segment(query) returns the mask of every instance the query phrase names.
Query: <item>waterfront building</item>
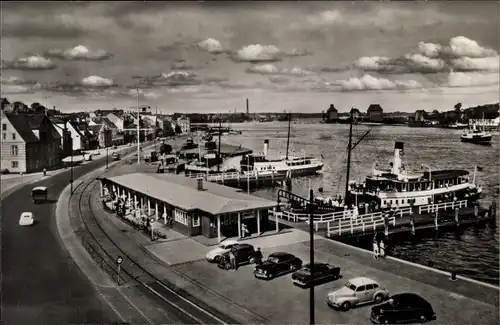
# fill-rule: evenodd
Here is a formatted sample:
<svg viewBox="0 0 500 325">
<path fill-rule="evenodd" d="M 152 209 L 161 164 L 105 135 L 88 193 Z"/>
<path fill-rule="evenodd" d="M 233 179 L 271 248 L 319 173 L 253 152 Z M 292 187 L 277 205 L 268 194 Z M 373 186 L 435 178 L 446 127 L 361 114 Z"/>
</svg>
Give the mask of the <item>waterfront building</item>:
<svg viewBox="0 0 500 325">
<path fill-rule="evenodd" d="M 179 126 L 183 134 L 184 133 L 189 133 L 190 131 L 191 126 L 190 125 L 190 120 L 189 118 L 185 116 L 181 116 L 181 117 L 177 119 L 177 123 Z"/>
<path fill-rule="evenodd" d="M 381 106 L 378 104 L 372 104 L 368 107 L 367 111 L 368 119 L 369 122 L 383 122 L 384 118 L 383 114 L 383 110 Z"/>
<path fill-rule="evenodd" d="M 118 176 L 101 178 L 101 195 L 104 187 L 127 200 L 129 205 L 160 222 L 166 222 L 170 218 L 174 220 L 172 226 L 176 231 L 191 237 L 202 235 L 208 238 L 218 238 L 219 243 L 225 237 L 241 237 L 241 226 L 243 222 L 253 232 L 261 233 L 268 230 L 268 210 L 277 207 L 276 202 L 243 193 L 236 189 L 217 184 L 206 182 L 202 179 L 194 179 L 172 174 L 159 174 L 134 173 Z"/>
<path fill-rule="evenodd" d="M 338 111 L 332 103 L 326 112 L 326 116 L 325 118 L 326 122 L 334 122 L 338 120 Z"/>
</svg>

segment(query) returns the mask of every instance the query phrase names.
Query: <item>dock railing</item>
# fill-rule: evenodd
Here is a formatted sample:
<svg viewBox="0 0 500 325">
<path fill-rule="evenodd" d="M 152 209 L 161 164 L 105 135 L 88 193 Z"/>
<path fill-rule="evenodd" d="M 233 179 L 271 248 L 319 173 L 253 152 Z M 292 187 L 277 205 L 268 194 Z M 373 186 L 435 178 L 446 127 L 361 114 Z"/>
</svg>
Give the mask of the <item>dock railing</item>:
<svg viewBox="0 0 500 325">
<path fill-rule="evenodd" d="M 385 228 L 385 224 L 384 213 L 378 212 L 361 216 L 356 219 L 349 219 L 332 221 L 327 224 L 327 236 L 329 237 L 333 235 L 342 236 L 340 235 L 359 233 L 364 233 L 368 231 L 373 232 L 380 228 Z M 395 215 L 387 218 L 388 223 L 395 227 L 396 218 Z"/>
<path fill-rule="evenodd" d="M 458 208 L 463 208 L 467 207 L 468 201 L 466 200 L 460 200 L 462 201 L 442 202 L 444 203 L 433 204 L 422 206 L 421 205 L 418 209 L 419 214 L 424 213 L 432 213 L 436 211 L 443 210 L 453 209 Z"/>
<path fill-rule="evenodd" d="M 269 178 L 276 177 L 278 180 L 280 175 L 277 174 L 277 173 L 269 175 L 269 173 L 260 173 L 257 171 L 250 171 L 243 174 L 236 172 L 228 172 L 220 174 L 195 173 L 186 173 L 186 176 L 192 178 L 202 178 L 208 181 L 213 182 L 222 182 L 222 183 L 226 180 L 239 180 L 242 182 L 246 181 L 249 179 L 254 180 L 260 177 Z"/>
</svg>

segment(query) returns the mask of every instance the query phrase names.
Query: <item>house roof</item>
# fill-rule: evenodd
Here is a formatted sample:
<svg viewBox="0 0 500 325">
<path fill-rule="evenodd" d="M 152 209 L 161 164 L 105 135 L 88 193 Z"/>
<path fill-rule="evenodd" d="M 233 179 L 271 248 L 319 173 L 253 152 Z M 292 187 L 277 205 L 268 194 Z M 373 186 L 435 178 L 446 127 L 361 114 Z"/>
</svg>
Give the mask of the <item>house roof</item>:
<svg viewBox="0 0 500 325">
<path fill-rule="evenodd" d="M 382 107 L 378 104 L 372 104 L 368 107 L 368 111 L 383 111 Z"/>
<path fill-rule="evenodd" d="M 54 124 L 64 124 L 66 123 L 62 120 L 58 118 L 54 117 L 49 117 L 50 121 Z"/>
<path fill-rule="evenodd" d="M 20 135 L 25 142 L 38 142 L 39 139 L 32 130 L 39 130 L 45 118 L 49 119 L 45 115 L 41 114 L 21 114 L 23 115 L 15 114 L 6 114 L 6 116 L 16 130 Z M 54 138 L 62 138 L 58 132 L 55 128 L 51 122 L 50 124 L 53 139 Z"/>
<path fill-rule="evenodd" d="M 98 135 L 100 131 L 104 125 L 102 124 L 98 124 L 96 125 L 92 125 L 88 126 L 88 128 L 93 135 Z"/>
<path fill-rule="evenodd" d="M 110 128 L 115 129 L 117 129 L 117 126 L 108 118 L 106 117 L 104 117 L 101 119 L 103 123 L 104 124 Z"/>
<path fill-rule="evenodd" d="M 117 184 L 131 189 L 147 195 L 153 198 L 163 201 L 187 211 L 198 209 L 214 215 L 239 212 L 256 209 L 262 209 L 275 207 L 277 203 L 272 201 L 243 193 L 236 189 L 213 183 L 204 181 L 204 190 L 197 190 L 197 180 L 195 179 L 173 174 L 158 174 L 133 173 L 129 174 L 105 178 Z"/>
</svg>

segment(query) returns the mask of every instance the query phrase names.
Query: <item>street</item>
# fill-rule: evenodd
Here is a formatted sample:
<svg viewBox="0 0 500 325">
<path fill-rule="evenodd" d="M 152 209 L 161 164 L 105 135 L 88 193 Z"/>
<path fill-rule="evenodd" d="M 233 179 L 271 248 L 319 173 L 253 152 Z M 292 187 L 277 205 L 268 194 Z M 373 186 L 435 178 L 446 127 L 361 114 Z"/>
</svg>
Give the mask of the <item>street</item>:
<svg viewBox="0 0 500 325">
<path fill-rule="evenodd" d="M 98 324 L 119 322 L 119 318 L 99 296 L 91 284 L 65 250 L 59 238 L 54 218 L 56 202 L 60 194 L 70 179 L 70 169 L 20 189 L 3 198 L 2 203 L 2 262 L 1 266 L 2 276 L 2 324 L 52 324 L 91 323 Z M 36 186 L 46 186 L 49 190 L 49 199 L 47 203 L 34 205 L 31 200 L 31 189 Z M 105 158 L 75 168 L 73 172 L 75 179 L 105 164 Z M 20 214 L 25 211 L 34 212 L 36 223 L 33 227 L 22 227 L 18 225 Z"/>
</svg>

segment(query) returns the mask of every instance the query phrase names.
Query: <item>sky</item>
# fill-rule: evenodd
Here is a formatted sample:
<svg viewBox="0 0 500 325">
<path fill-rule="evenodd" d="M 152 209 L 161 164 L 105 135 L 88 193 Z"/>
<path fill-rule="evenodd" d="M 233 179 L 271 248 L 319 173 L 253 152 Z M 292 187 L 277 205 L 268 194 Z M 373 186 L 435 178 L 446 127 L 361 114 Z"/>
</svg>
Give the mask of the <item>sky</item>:
<svg viewBox="0 0 500 325">
<path fill-rule="evenodd" d="M 165 113 L 245 112 L 245 99 L 249 98 L 250 112 L 321 112 L 333 104 L 342 113 L 354 107 L 364 112 L 371 103 L 379 103 L 386 112 L 397 111 L 412 112 L 418 109 L 447 111 L 460 101 L 466 107 L 499 102 L 499 61 L 500 43 L 499 1 L 341 2 L 197 2 L 54 2 L 6 1 L 1 3 L 2 27 L 1 34 L 2 62 L 1 93 L 11 101 L 38 102 L 65 112 L 115 108 L 128 110 L 136 106 L 138 94 L 140 105 L 146 105 Z"/>
</svg>

